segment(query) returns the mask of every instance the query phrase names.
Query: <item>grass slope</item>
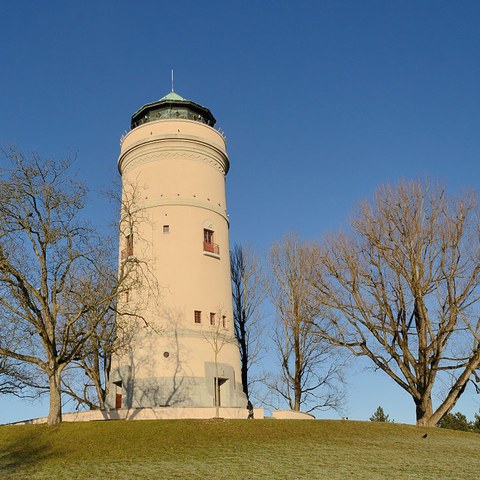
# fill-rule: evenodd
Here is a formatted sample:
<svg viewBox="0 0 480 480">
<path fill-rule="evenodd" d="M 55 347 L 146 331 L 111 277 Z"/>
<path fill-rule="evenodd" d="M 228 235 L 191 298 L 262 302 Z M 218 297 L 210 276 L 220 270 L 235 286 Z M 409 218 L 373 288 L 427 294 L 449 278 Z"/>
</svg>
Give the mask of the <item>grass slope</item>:
<svg viewBox="0 0 480 480">
<path fill-rule="evenodd" d="M 63 424 L 57 427 L 41 425 L 0 427 L 0 476 L 1 480 L 14 479 L 142 479 L 260 479 L 475 479 L 480 478 L 480 435 L 439 429 L 426 429 L 408 425 L 345 421 L 248 420 L 161 420 L 157 421 L 119 421 Z"/>
</svg>

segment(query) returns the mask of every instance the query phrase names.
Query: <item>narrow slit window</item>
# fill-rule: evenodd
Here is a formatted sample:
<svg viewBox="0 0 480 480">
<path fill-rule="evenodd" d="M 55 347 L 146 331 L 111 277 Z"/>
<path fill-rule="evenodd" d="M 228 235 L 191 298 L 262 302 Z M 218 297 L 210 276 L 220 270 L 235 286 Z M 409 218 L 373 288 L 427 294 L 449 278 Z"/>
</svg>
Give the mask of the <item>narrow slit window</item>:
<svg viewBox="0 0 480 480">
<path fill-rule="evenodd" d="M 126 238 L 125 247 L 122 251 L 121 254 L 121 259 L 124 260 L 128 258 L 129 257 L 133 256 L 133 248 L 134 250 L 133 243 L 134 245 L 133 236 L 133 232 L 125 237 Z"/>
<path fill-rule="evenodd" d="M 133 233 L 132 233 L 127 236 L 127 252 L 128 256 L 133 256 L 134 242 L 133 237 Z"/>
<path fill-rule="evenodd" d="M 222 317 L 222 322 L 223 328 L 226 328 L 226 317 L 224 314 Z"/>
</svg>

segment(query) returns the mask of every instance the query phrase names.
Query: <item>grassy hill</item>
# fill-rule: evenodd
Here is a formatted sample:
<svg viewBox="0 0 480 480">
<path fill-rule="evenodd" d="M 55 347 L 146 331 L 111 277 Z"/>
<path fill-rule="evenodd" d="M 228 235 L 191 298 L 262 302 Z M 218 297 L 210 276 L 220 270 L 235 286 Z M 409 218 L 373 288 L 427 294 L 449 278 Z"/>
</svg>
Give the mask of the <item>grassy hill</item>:
<svg viewBox="0 0 480 480">
<path fill-rule="evenodd" d="M 0 426 L 0 479 L 9 479 L 148 479 L 289 479 L 480 479 L 480 434 L 467 433 L 438 429 L 426 429 L 408 425 L 347 421 L 245 420 L 161 420 L 157 421 L 119 421 L 66 424 L 56 427 L 48 427 L 44 425 Z"/>
</svg>

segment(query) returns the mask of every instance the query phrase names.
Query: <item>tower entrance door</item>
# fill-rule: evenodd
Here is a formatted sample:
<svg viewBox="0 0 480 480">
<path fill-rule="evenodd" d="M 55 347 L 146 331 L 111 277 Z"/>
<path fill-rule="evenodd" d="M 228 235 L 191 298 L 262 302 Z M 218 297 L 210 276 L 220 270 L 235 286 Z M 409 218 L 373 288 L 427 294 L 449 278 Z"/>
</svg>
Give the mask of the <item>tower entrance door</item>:
<svg viewBox="0 0 480 480">
<path fill-rule="evenodd" d="M 222 404 L 222 395 L 225 391 L 225 386 L 228 379 L 224 378 L 216 377 L 214 377 L 214 388 L 215 394 L 214 405 L 217 406 L 221 406 Z"/>
</svg>

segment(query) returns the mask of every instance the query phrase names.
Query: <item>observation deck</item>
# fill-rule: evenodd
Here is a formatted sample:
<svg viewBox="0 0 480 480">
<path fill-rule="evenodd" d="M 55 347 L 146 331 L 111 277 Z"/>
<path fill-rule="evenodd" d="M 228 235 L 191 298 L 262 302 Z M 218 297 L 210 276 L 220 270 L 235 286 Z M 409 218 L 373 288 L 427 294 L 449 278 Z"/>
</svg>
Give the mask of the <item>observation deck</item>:
<svg viewBox="0 0 480 480">
<path fill-rule="evenodd" d="M 133 114 L 131 120 L 131 130 L 143 124 L 154 121 L 166 119 L 185 119 L 197 121 L 205 124 L 211 127 L 215 126 L 216 120 L 208 108 L 186 99 L 172 91 L 168 94 L 159 100 L 145 105 Z"/>
</svg>

